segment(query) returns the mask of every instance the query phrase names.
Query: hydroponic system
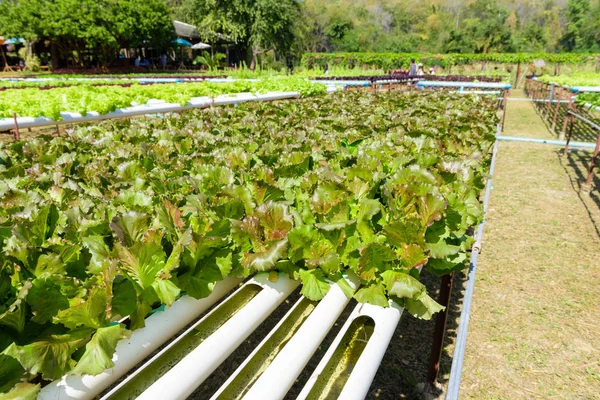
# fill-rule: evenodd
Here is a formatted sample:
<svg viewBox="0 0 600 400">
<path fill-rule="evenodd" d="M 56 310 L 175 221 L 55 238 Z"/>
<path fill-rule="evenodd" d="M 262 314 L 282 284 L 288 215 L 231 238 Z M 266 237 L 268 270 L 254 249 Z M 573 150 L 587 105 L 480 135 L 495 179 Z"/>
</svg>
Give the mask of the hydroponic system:
<svg viewBox="0 0 600 400">
<path fill-rule="evenodd" d="M 470 266 L 473 276 L 483 227 L 484 204 L 491 188 L 489 173 L 498 126 L 498 93 L 511 87 L 501 83 L 421 83 L 421 87 L 494 90 L 469 96 L 448 91 L 378 92 L 372 82 L 365 90 L 337 92 L 319 83 L 293 79 L 284 83 L 248 81 L 142 85 L 5 90 L 0 95 L 19 96 L 28 90 L 44 94 L 53 108 L 49 112 L 30 102 L 18 107 L 30 120 L 7 119 L 0 128 L 15 129 L 71 122 L 151 114 L 150 118 L 107 121 L 97 125 L 76 125 L 60 137 L 42 136 L 0 144 L 0 228 L 2 267 L 0 274 L 0 391 L 13 398 L 71 399 L 110 398 L 188 398 L 289 297 L 298 294 L 288 311 L 215 393 L 212 398 L 279 399 L 285 396 L 335 323 L 342 325 L 328 351 L 298 393 L 298 398 L 364 398 L 404 310 L 418 318 L 428 319 L 446 308 L 430 296 L 420 278 L 422 268 L 443 276 Z M 70 120 L 64 110 L 64 90 L 80 91 L 81 112 Z M 123 90 L 129 97 L 100 110 L 100 94 Z M 352 302 L 351 316 L 340 322 L 340 314 Z M 458 360 L 467 329 L 458 339 Z M 147 105 L 125 107 L 136 98 Z M 153 93 L 167 103 L 151 101 Z"/>
</svg>

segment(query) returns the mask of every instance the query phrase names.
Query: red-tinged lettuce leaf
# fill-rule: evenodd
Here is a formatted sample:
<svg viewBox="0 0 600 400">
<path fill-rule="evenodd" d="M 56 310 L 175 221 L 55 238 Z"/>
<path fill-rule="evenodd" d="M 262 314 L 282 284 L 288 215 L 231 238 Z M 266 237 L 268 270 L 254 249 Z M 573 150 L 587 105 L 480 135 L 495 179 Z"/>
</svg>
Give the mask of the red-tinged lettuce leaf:
<svg viewBox="0 0 600 400">
<path fill-rule="evenodd" d="M 402 245 L 415 244 L 420 245 L 424 243 L 425 236 L 418 220 L 407 220 L 394 222 L 383 227 L 385 236 L 392 245 L 398 248 L 402 248 Z"/>
<path fill-rule="evenodd" d="M 284 239 L 271 245 L 266 251 L 258 253 L 246 253 L 242 261 L 244 268 L 254 271 L 269 271 L 275 267 L 276 263 L 287 255 L 288 239 Z"/>
<path fill-rule="evenodd" d="M 49 206 L 41 206 L 32 217 L 31 221 L 25 221 L 15 224 L 12 231 L 15 236 L 21 240 L 33 246 L 41 246 L 54 232 L 59 215 L 57 209 L 54 205 Z"/>
<path fill-rule="evenodd" d="M 5 400 L 33 400 L 37 399 L 39 391 L 41 390 L 41 384 L 23 383 L 17 383 L 8 393 L 0 394 L 0 399 Z"/>
<path fill-rule="evenodd" d="M 286 237 L 288 233 L 293 227 L 293 218 L 289 213 L 288 208 L 285 204 L 268 201 L 257 208 L 255 215 L 258 217 L 259 223 L 263 230 L 265 241 L 269 242 L 282 240 Z"/>
<path fill-rule="evenodd" d="M 132 246 L 143 237 L 143 235 L 147 232 L 149 224 L 149 219 L 146 214 L 135 211 L 132 211 L 121 215 L 114 217 L 110 223 L 110 227 L 123 246 Z"/>
<path fill-rule="evenodd" d="M 317 187 L 311 199 L 312 210 L 317 214 L 326 214 L 336 205 L 345 199 L 343 192 L 337 188 L 337 185 L 333 183 L 323 183 Z"/>
<path fill-rule="evenodd" d="M 129 337 L 131 333 L 119 324 L 107 327 L 99 328 L 94 334 L 89 342 L 85 346 L 85 351 L 75 367 L 71 370 L 70 374 L 75 375 L 96 375 L 101 373 L 105 370 L 114 366 L 112 358 L 119 340 Z"/>
<path fill-rule="evenodd" d="M 137 242 L 130 248 L 126 248 L 119 244 L 115 244 L 116 253 L 123 268 L 129 277 L 143 289 L 150 287 L 155 280 L 158 274 L 165 266 L 165 261 L 166 255 L 161 245 L 153 241 L 148 242 Z"/>
<path fill-rule="evenodd" d="M 318 231 L 311 226 L 305 225 L 293 229 L 288 235 L 288 239 L 290 244 L 289 253 L 290 261 L 297 262 L 304 259 L 309 268 L 321 267 L 327 273 L 334 273 L 339 270 L 341 263 L 339 255 L 336 252 L 336 247 Z"/>
<path fill-rule="evenodd" d="M 161 228 L 165 230 L 168 234 L 173 236 L 177 236 L 179 232 L 185 225 L 185 223 L 182 218 L 180 209 L 176 205 L 172 203 L 168 200 L 164 200 L 163 204 L 157 208 L 157 218 Z"/>
<path fill-rule="evenodd" d="M 353 297 L 359 302 L 362 303 L 366 303 L 378 306 L 384 307 L 388 307 L 388 301 L 386 296 L 384 287 L 382 283 L 374 283 L 368 286 L 360 288 Z"/>
<path fill-rule="evenodd" d="M 264 245 L 262 242 L 260 223 L 258 218 L 254 216 L 248 216 L 241 220 L 231 220 L 231 237 L 238 247 L 243 251 L 249 252 L 253 249 L 258 250 L 264 250 Z"/>
<path fill-rule="evenodd" d="M 73 353 L 87 342 L 92 334 L 96 330 L 89 328 L 81 328 L 83 329 L 73 330 L 64 334 L 53 334 L 43 335 L 30 344 L 19 346 L 14 343 L 9 346 L 3 353 L 18 360 L 28 373 L 33 374 L 41 374 L 43 379 L 52 380 L 57 379 L 72 369 L 76 363 L 72 358 Z"/>
<path fill-rule="evenodd" d="M 182 233 L 177 241 L 173 246 L 173 248 L 162 270 L 161 276 L 165 279 L 169 279 L 171 274 L 170 274 L 173 269 L 178 268 L 180 264 L 181 256 L 183 254 L 185 247 L 190 245 L 192 242 L 192 233 L 191 229 L 188 229 Z"/>
<path fill-rule="evenodd" d="M 402 260 L 402 266 L 409 269 L 412 268 L 416 268 L 422 266 L 427 263 L 428 258 L 425 254 L 423 250 L 420 246 L 416 244 L 412 244 L 408 245 L 403 243 L 401 252 Z"/>
<path fill-rule="evenodd" d="M 323 272 L 319 269 L 311 270 L 302 270 L 302 269 L 297 272 L 302 282 L 301 294 L 310 300 L 317 301 L 323 299 L 330 289 L 330 283 L 326 280 Z"/>
<path fill-rule="evenodd" d="M 386 270 L 389 263 L 396 261 L 397 257 L 393 251 L 384 245 L 376 243 L 370 244 L 362 250 L 361 255 L 358 261 L 358 275 L 364 280 L 374 280 L 378 274 Z"/>
<path fill-rule="evenodd" d="M 440 196 L 431 194 L 427 194 L 427 195 L 419 197 L 417 202 L 418 210 L 424 226 L 429 226 L 435 222 L 441 219 L 443 211 L 447 208 L 447 202 Z"/>
</svg>

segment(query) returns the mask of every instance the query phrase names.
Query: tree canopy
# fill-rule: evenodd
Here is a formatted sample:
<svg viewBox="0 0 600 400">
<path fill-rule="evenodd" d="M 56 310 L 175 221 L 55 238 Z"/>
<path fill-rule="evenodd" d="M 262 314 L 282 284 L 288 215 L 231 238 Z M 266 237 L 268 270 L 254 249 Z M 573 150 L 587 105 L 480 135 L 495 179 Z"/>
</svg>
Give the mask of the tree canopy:
<svg viewBox="0 0 600 400">
<path fill-rule="evenodd" d="M 174 37 L 174 30 L 168 8 L 163 0 L 31 0 L 25 1 L 5 0 L 0 3 L 0 33 L 4 36 L 22 36 L 30 42 L 45 40 L 63 53 L 71 53 L 78 63 L 83 63 L 83 58 L 86 54 L 89 59 L 99 64 L 105 64 L 111 60 L 120 48 L 134 48 L 142 46 L 152 48 L 165 48 L 169 46 Z"/>
<path fill-rule="evenodd" d="M 183 3 L 184 10 L 183 15 L 187 17 L 188 21 L 196 25 L 202 37 L 209 41 L 216 41 L 221 35 L 235 42 L 249 47 L 252 52 L 251 69 L 256 64 L 256 56 L 263 51 L 272 49 L 284 54 L 289 52 L 294 43 L 294 39 L 297 35 L 295 24 L 299 21 L 301 9 L 299 3 L 294 0 L 188 0 Z"/>
<path fill-rule="evenodd" d="M 306 52 L 424 52 L 428 53 L 569 52 L 600 52 L 600 0 L 275 0 L 0 0 L 0 36 L 21 36 L 31 41 L 44 41 L 61 54 L 67 54 L 83 65 L 83 59 L 99 64 L 106 64 L 123 48 L 147 47 L 161 49 L 168 47 L 174 37 L 172 22 L 174 18 L 196 25 L 202 40 L 211 43 L 233 42 L 252 59 L 251 66 L 255 65 L 258 54 L 273 50 L 278 56 L 297 55 Z"/>
</svg>

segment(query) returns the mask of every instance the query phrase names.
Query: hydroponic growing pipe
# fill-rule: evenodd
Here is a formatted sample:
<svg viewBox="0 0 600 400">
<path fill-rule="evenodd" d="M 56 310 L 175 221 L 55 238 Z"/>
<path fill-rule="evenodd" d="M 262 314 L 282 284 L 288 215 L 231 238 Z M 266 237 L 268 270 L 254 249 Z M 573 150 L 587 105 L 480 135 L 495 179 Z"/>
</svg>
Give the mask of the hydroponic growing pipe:
<svg viewBox="0 0 600 400">
<path fill-rule="evenodd" d="M 497 140 L 502 141 L 525 142 L 531 143 L 546 144 L 561 146 L 564 146 L 568 143 L 565 141 L 555 140 L 541 139 L 525 138 L 506 136 L 498 136 Z M 569 146 L 575 147 L 586 148 L 594 149 L 596 145 L 594 143 L 580 142 L 570 142 Z"/>
<path fill-rule="evenodd" d="M 248 101 L 268 101 L 297 98 L 301 95 L 297 92 L 272 92 L 264 94 L 240 93 L 233 96 L 229 95 L 223 95 L 212 98 L 206 96 L 193 98 L 184 106 L 168 103 L 158 100 L 151 100 L 145 105 L 134 106 L 122 109 L 106 114 L 100 114 L 95 112 L 91 112 L 84 116 L 78 113 L 65 112 L 61 113 L 63 120 L 57 121 L 42 117 L 35 118 L 29 117 L 20 117 L 16 119 L 16 122 L 11 118 L 0 119 L 0 131 L 5 131 L 13 129 L 52 126 L 64 124 L 99 121 L 108 119 L 121 118 L 167 112 L 176 112 L 196 108 L 205 108 L 214 105 L 219 105 L 236 104 Z"/>
<path fill-rule="evenodd" d="M 485 195 L 483 203 L 484 211 L 483 219 L 477 229 L 475 244 L 473 246 L 470 261 L 467 286 L 465 293 L 456 340 L 455 348 L 446 398 L 446 400 L 458 400 L 466 345 L 475 281 L 476 272 L 478 257 L 481 251 L 481 244 L 486 216 L 490 197 L 493 186 L 493 177 L 498 149 L 498 140 L 494 145 L 492 159 L 490 169 L 490 176 L 487 182 Z M 496 137 L 500 136 L 500 125 L 498 125 Z"/>
</svg>

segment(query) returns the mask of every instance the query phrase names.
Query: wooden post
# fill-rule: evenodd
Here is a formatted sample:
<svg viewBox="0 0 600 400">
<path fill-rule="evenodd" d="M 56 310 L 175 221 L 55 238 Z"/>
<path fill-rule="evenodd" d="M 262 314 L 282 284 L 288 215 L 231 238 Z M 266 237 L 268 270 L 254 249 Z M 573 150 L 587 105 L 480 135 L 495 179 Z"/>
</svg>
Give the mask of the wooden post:
<svg viewBox="0 0 600 400">
<path fill-rule="evenodd" d="M 559 135 L 559 140 L 565 140 L 567 125 L 569 118 L 570 118 L 569 111 L 571 111 L 573 107 L 573 101 L 572 97 L 571 97 L 568 104 L 567 111 L 565 114 L 565 119 L 564 117 L 563 125 L 561 131 Z"/>
<path fill-rule="evenodd" d="M 600 132 L 599 132 L 594 152 L 590 165 L 588 169 L 588 173 L 586 181 L 586 185 L 590 185 L 592 183 L 593 175 L 593 171 L 595 167 L 596 161 L 597 158 L 600 151 Z"/>
<path fill-rule="evenodd" d="M 567 116 L 565 120 L 569 120 L 569 128 L 565 147 L 564 151 L 564 155 L 566 155 L 568 151 L 568 147 L 571 139 L 573 130 L 574 122 L 575 117 L 570 113 L 567 113 Z M 577 105 L 573 104 L 573 111 L 570 112 L 576 112 L 576 106 Z"/>
<path fill-rule="evenodd" d="M 442 276 L 440 287 L 438 302 L 446 308 L 437 314 L 433 338 L 432 350 L 430 356 L 430 360 L 428 374 L 427 378 L 429 383 L 432 384 L 436 382 L 438 376 L 441 357 L 444 341 L 447 318 L 449 308 L 452 289 L 452 283 L 454 274 L 452 273 Z"/>
<path fill-rule="evenodd" d="M 20 140 L 20 134 L 18 124 L 17 117 L 16 113 L 13 113 L 13 116 L 15 128 L 13 132 L 13 136 L 16 141 Z"/>
<path fill-rule="evenodd" d="M 557 100 L 554 113 L 551 129 L 553 133 L 556 127 L 557 118 L 562 99 L 562 91 L 563 89 L 559 87 L 560 88 L 556 88 L 559 90 L 559 95 L 557 96 Z"/>
<path fill-rule="evenodd" d="M 508 92 L 506 89 L 504 92 L 502 104 L 503 113 L 502 116 L 502 121 L 501 130 L 502 132 L 504 131 L 506 112 L 507 114 L 507 102 Z"/>
<path fill-rule="evenodd" d="M 555 85 L 554 84 L 550 84 L 550 90 L 548 98 L 548 102 L 545 113 L 548 118 L 550 117 L 552 102 L 554 98 Z"/>
</svg>

